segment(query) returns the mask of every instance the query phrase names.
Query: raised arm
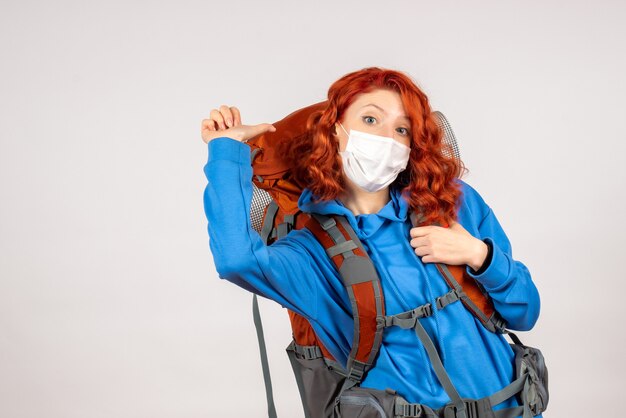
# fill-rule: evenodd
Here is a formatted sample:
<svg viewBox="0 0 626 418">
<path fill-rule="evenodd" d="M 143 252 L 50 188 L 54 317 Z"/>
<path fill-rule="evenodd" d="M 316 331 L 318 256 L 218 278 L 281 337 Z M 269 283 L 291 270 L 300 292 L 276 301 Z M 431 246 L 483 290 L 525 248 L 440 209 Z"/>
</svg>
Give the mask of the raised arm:
<svg viewBox="0 0 626 418">
<path fill-rule="evenodd" d="M 252 195 L 252 171 L 249 146 L 236 139 L 246 140 L 271 128 L 266 124 L 249 127 L 240 124 L 226 129 L 209 129 L 203 121 L 203 140 L 208 143 L 208 160 L 204 170 L 208 182 L 204 192 L 204 207 L 207 220 L 210 245 L 216 269 L 220 277 L 230 281 L 248 290 L 274 300 L 283 306 L 293 310 L 309 318 L 314 316 L 315 310 L 316 287 L 314 281 L 306 280 L 317 269 L 306 249 L 299 241 L 286 237 L 267 247 L 256 231 L 252 228 L 250 220 L 250 206 Z"/>
</svg>

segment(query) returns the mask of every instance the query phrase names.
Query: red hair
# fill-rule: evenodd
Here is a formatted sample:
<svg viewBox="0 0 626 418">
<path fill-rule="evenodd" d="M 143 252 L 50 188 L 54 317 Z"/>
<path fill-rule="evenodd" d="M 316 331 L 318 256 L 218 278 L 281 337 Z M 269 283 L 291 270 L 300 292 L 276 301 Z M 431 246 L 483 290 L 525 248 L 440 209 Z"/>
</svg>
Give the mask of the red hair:
<svg viewBox="0 0 626 418">
<path fill-rule="evenodd" d="M 461 184 L 455 181 L 467 170 L 462 162 L 456 159 L 448 145 L 442 141 L 443 135 L 431 111 L 427 96 L 419 89 L 409 76 L 401 72 L 377 67 L 370 67 L 347 74 L 332 84 L 328 92 L 328 104 L 325 109 L 312 114 L 307 121 L 308 135 L 301 136 L 288 143 L 285 156 L 292 169 L 293 181 L 308 188 L 320 200 L 336 199 L 345 189 L 338 141 L 333 138 L 334 125 L 359 94 L 370 92 L 377 89 L 389 89 L 399 94 L 411 125 L 411 153 L 407 167 L 390 186 L 400 188 L 403 192 L 408 191 L 408 201 L 411 211 L 423 213 L 424 217 L 419 225 L 426 225 L 436 222 L 445 226 L 457 218 L 457 208 Z"/>
</svg>

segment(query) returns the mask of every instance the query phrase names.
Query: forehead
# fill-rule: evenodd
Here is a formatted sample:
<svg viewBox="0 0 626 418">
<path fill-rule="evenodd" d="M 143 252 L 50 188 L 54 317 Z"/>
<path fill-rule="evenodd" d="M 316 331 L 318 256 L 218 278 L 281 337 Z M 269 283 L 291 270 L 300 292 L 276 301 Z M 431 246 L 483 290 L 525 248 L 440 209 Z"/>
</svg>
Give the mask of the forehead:
<svg viewBox="0 0 626 418">
<path fill-rule="evenodd" d="M 347 110 L 353 112 L 358 111 L 363 108 L 374 108 L 378 107 L 383 109 L 386 112 L 392 114 L 404 115 L 404 108 L 399 94 L 392 90 L 382 89 L 378 89 L 373 91 L 359 94 Z"/>
</svg>

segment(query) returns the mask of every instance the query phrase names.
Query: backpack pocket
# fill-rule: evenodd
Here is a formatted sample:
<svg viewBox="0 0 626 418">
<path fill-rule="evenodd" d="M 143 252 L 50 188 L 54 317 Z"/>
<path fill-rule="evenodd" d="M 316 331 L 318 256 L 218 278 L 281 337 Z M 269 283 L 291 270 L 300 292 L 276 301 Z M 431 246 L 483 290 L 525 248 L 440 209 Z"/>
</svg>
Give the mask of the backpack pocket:
<svg viewBox="0 0 626 418">
<path fill-rule="evenodd" d="M 293 342 L 287 347 L 287 351 L 298 386 L 306 418 L 332 417 L 335 404 L 335 400 L 339 393 L 346 377 L 328 365 L 322 356 L 303 356 L 296 352 L 295 342 Z"/>
<path fill-rule="evenodd" d="M 340 397 L 338 401 L 338 408 L 336 416 L 343 418 L 389 418 L 394 417 L 394 406 L 397 395 L 392 391 L 384 391 L 358 387 L 354 387 L 344 392 Z"/>
<path fill-rule="evenodd" d="M 521 399 L 523 403 L 528 405 L 533 415 L 537 415 L 546 410 L 549 398 L 548 387 L 548 372 L 543 355 L 539 349 L 527 346 L 515 344 L 510 344 L 515 354 L 516 377 L 520 377 L 523 373 L 528 373 L 528 379 L 523 391 L 521 393 Z"/>
</svg>

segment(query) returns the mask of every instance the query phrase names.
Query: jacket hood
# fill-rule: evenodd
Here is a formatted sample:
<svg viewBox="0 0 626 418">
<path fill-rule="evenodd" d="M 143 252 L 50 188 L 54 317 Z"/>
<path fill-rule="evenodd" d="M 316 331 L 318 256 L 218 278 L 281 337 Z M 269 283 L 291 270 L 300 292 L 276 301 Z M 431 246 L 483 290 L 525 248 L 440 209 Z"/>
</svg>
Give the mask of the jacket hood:
<svg viewBox="0 0 626 418">
<path fill-rule="evenodd" d="M 313 213 L 317 213 L 325 215 L 342 215 L 346 217 L 357 234 L 360 239 L 368 238 L 372 235 L 386 222 L 405 222 L 408 215 L 409 204 L 404 194 L 397 188 L 390 188 L 390 199 L 388 203 L 376 213 L 372 214 L 367 214 L 355 215 L 337 199 L 321 201 L 314 201 L 315 197 L 309 189 L 305 187 L 298 201 L 298 208 L 304 212 Z"/>
</svg>

